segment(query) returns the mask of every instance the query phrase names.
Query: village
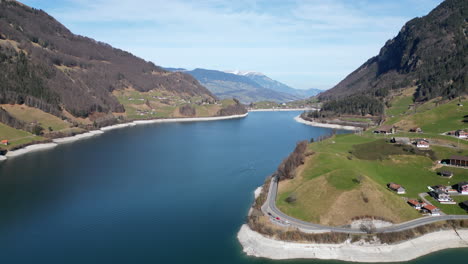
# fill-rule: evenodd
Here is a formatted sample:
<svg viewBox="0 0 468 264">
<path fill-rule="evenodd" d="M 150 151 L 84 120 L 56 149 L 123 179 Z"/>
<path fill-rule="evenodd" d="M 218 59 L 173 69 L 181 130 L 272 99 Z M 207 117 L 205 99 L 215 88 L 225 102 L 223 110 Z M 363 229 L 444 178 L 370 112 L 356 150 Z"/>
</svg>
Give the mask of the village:
<svg viewBox="0 0 468 264">
<path fill-rule="evenodd" d="M 406 202 L 415 209 L 419 211 L 424 215 L 437 216 L 445 214 L 441 209 L 430 202 L 424 197 L 429 196 L 441 204 L 448 205 L 457 205 L 464 209 L 468 212 L 468 181 L 463 181 L 454 185 L 446 186 L 444 185 L 428 186 L 428 193 L 419 193 L 419 199 L 406 199 Z M 429 149 L 431 141 L 424 138 L 419 138 L 411 139 L 408 137 L 393 137 L 390 141 L 391 143 L 403 145 L 412 145 L 419 149 Z M 453 155 L 449 158 L 438 161 L 438 164 L 445 167 L 452 167 L 468 169 L 468 156 Z M 382 126 L 373 131 L 376 134 L 392 135 L 398 132 L 394 126 Z M 388 189 L 400 195 L 406 194 L 406 189 L 402 186 L 400 184 L 391 182 L 386 185 Z M 442 134 L 465 140 L 468 138 L 468 132 L 464 130 L 457 130 L 455 131 L 450 131 Z M 454 172 L 447 170 L 436 173 L 441 177 L 449 179 L 453 177 Z M 463 195 L 467 195 L 467 200 L 457 204 L 457 203 L 451 196 L 461 196 Z M 415 133 L 424 133 L 420 128 L 411 128 L 408 132 Z"/>
</svg>

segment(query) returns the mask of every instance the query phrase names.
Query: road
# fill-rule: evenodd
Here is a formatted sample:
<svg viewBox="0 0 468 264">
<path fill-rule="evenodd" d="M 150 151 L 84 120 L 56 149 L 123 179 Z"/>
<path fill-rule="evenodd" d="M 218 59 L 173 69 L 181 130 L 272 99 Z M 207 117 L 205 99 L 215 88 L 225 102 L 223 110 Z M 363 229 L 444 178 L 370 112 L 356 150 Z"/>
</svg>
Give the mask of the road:
<svg viewBox="0 0 468 264">
<path fill-rule="evenodd" d="M 356 234 L 363 234 L 367 232 L 358 229 L 354 229 L 343 227 L 337 227 L 315 224 L 297 219 L 287 215 L 280 211 L 276 206 L 276 198 L 278 186 L 278 182 L 277 177 L 273 176 L 271 182 L 266 201 L 262 207 L 262 212 L 266 215 L 270 214 L 275 217 L 280 217 L 284 221 L 289 221 L 291 227 L 298 228 L 304 232 L 317 233 L 334 232 Z M 440 221 L 451 220 L 468 220 L 468 215 L 443 215 L 439 216 L 427 216 L 406 222 L 376 229 L 375 232 L 383 233 L 403 231 L 424 225 Z"/>
</svg>

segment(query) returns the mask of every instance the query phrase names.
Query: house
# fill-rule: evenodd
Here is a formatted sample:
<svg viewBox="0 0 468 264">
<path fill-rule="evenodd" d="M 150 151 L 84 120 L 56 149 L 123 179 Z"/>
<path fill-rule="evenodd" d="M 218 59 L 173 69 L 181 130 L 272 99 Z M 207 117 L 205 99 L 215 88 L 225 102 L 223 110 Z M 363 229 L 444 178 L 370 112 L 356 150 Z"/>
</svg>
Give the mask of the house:
<svg viewBox="0 0 468 264">
<path fill-rule="evenodd" d="M 440 176 L 448 178 L 452 178 L 454 174 L 452 173 L 454 172 L 448 171 L 442 171 L 438 173 Z"/>
<path fill-rule="evenodd" d="M 436 216 L 440 215 L 440 209 L 435 206 L 430 204 L 427 204 L 423 206 L 423 209 L 428 212 L 433 216 Z"/>
<path fill-rule="evenodd" d="M 417 148 L 429 148 L 430 145 L 429 144 L 428 140 L 422 139 L 416 139 L 415 142 L 415 146 L 416 144 Z"/>
<path fill-rule="evenodd" d="M 416 128 L 412 128 L 408 131 L 410 132 L 417 133 L 423 133 L 422 129 L 418 127 Z"/>
<path fill-rule="evenodd" d="M 392 144 L 393 143 L 404 145 L 410 145 L 410 139 L 407 137 L 393 137 L 391 140 Z"/>
<path fill-rule="evenodd" d="M 387 187 L 391 190 L 397 192 L 397 194 L 404 194 L 406 193 L 406 189 L 401 186 L 401 185 L 394 183 L 391 183 L 387 184 Z"/>
<path fill-rule="evenodd" d="M 409 204 L 417 210 L 421 210 L 422 208 L 425 204 L 426 203 L 420 203 L 419 201 L 415 200 L 408 200 L 407 203 Z"/>
<path fill-rule="evenodd" d="M 455 136 L 459 138 L 468 138 L 468 132 L 466 132 L 463 130 L 459 130 L 455 131 Z"/>
<path fill-rule="evenodd" d="M 444 192 L 448 192 L 448 191 L 450 188 L 450 186 L 438 185 L 437 186 L 433 186 L 433 188 L 432 186 L 433 192 L 438 191 Z"/>
<path fill-rule="evenodd" d="M 6 146 L 10 143 L 9 142 L 8 140 L 1 140 L 0 144 L 1 142 L 1 144 Z"/>
<path fill-rule="evenodd" d="M 450 157 L 450 165 L 455 166 L 468 167 L 468 157 L 466 156 L 462 156 L 454 155 Z"/>
<path fill-rule="evenodd" d="M 375 131 L 374 129 L 374 133 L 383 134 L 393 134 L 395 133 L 395 129 L 394 127 L 390 125 L 385 125 L 387 126 L 382 126 L 378 128 Z"/>
<path fill-rule="evenodd" d="M 448 194 L 444 191 L 440 189 L 438 189 L 433 192 L 433 197 L 439 201 L 440 202 L 451 202 L 453 201 L 449 194 Z"/>
<path fill-rule="evenodd" d="M 462 194 L 468 195 L 468 182 L 465 181 L 465 182 L 458 183 L 458 192 Z"/>
</svg>

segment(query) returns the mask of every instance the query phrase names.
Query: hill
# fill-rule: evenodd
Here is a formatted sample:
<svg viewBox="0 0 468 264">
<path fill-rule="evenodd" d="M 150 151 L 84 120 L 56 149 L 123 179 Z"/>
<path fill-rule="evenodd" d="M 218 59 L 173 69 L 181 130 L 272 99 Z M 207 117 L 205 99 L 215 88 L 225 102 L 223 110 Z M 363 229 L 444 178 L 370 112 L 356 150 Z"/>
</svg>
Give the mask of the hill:
<svg viewBox="0 0 468 264">
<path fill-rule="evenodd" d="M 190 75 L 180 72 L 171 72 L 124 51 L 86 37 L 75 35 L 56 20 L 43 11 L 32 8 L 15 1 L 0 1 L 0 120 L 4 125 L 0 131 L 0 139 L 11 139 L 13 147 L 33 141 L 79 133 L 88 130 L 116 123 L 139 119 L 225 115 L 237 112 L 244 114 L 247 110 L 234 101 L 219 102 L 213 94 Z"/>
<path fill-rule="evenodd" d="M 463 0 L 446 0 L 424 17 L 414 19 L 406 23 L 396 37 L 388 41 L 377 56 L 370 59 L 330 90 L 320 94 L 319 99 L 323 101 L 331 101 L 335 105 L 331 108 L 343 108 L 338 113 L 345 113 L 358 114 L 353 108 L 365 109 L 370 104 L 374 113 L 381 114 L 385 103 L 396 93 L 408 88 L 415 87 L 412 100 L 417 103 L 427 101 L 435 98 L 452 99 L 462 95 L 466 95 L 468 91 L 467 81 L 468 71 L 466 60 L 468 56 L 468 45 L 466 15 L 468 11 L 468 2 Z M 362 100 L 352 100 L 356 97 L 362 97 L 366 102 Z M 368 111 L 359 111 L 360 114 L 368 114 Z M 361 94 L 367 94 L 363 98 Z M 381 104 L 377 108 L 376 104 Z"/>
</svg>

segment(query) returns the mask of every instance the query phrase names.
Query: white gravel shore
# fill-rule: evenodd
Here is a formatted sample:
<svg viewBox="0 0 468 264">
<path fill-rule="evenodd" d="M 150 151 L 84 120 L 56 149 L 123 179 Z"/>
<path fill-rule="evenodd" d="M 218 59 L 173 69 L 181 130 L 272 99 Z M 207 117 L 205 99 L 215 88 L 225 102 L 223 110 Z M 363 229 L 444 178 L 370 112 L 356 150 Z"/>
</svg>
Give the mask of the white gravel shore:
<svg viewBox="0 0 468 264">
<path fill-rule="evenodd" d="M 238 234 L 238 239 L 243 246 L 243 250 L 247 255 L 272 259 L 328 259 L 357 262 L 399 262 L 408 261 L 440 250 L 452 248 L 468 247 L 468 230 L 457 230 L 457 232 L 450 230 L 434 232 L 417 238 L 392 245 L 382 244 L 369 244 L 361 242 L 351 243 L 348 241 L 341 244 L 312 244 L 288 242 L 280 241 L 268 238 L 252 230 L 245 223 L 241 228 Z"/>
<path fill-rule="evenodd" d="M 362 130 L 361 128 L 352 126 L 346 126 L 334 124 L 328 124 L 316 122 L 313 122 L 302 119 L 299 115 L 294 118 L 297 122 L 312 126 L 319 127 L 331 128 L 347 130 L 354 130 L 354 131 L 358 130 Z"/>
<path fill-rule="evenodd" d="M 289 109 L 252 109 L 247 111 L 252 112 L 260 112 L 277 111 L 304 111 L 319 110 L 315 108 L 291 108 Z"/>
<path fill-rule="evenodd" d="M 10 157 L 14 157 L 35 151 L 53 148 L 59 144 L 68 143 L 83 139 L 89 138 L 103 133 L 112 130 L 127 127 L 138 125 L 156 123 L 183 122 L 208 121 L 242 118 L 247 116 L 248 113 L 241 115 L 237 115 L 214 117 L 188 118 L 159 119 L 149 120 L 140 120 L 127 123 L 120 124 L 104 127 L 99 130 L 90 131 L 85 133 L 76 135 L 71 137 L 58 138 L 53 140 L 54 143 L 38 144 L 30 145 L 26 147 L 16 150 L 12 151 L 8 151 L 5 156 L 0 155 L 0 161 L 5 160 Z"/>
<path fill-rule="evenodd" d="M 62 144 L 63 143 L 68 143 L 73 142 L 91 137 L 105 133 L 103 132 L 105 131 L 97 130 L 93 130 L 95 131 L 91 131 L 84 133 L 69 137 L 59 138 L 53 140 L 54 143 Z"/>
<path fill-rule="evenodd" d="M 30 145 L 20 149 L 12 151 L 8 151 L 5 156 L 8 158 L 17 157 L 17 156 L 32 152 L 37 151 L 49 149 L 54 148 L 58 145 L 55 143 L 40 143 L 42 144 L 38 144 Z"/>
<path fill-rule="evenodd" d="M 143 120 L 139 120 L 133 121 L 134 126 L 135 125 L 149 124 L 158 123 L 162 123 L 183 122 L 187 122 L 206 121 L 210 121 L 223 120 L 240 118 L 245 117 L 249 114 L 247 112 L 246 114 L 238 115 L 224 116 L 212 117 L 208 117 L 188 118 L 179 118 L 163 119 Z"/>
</svg>

